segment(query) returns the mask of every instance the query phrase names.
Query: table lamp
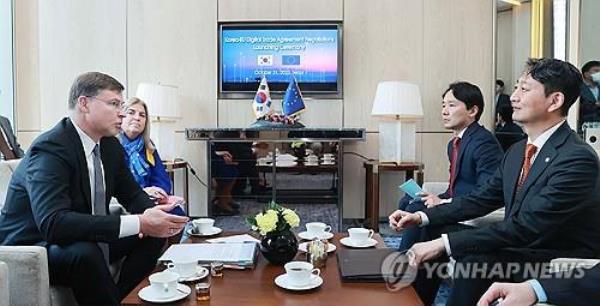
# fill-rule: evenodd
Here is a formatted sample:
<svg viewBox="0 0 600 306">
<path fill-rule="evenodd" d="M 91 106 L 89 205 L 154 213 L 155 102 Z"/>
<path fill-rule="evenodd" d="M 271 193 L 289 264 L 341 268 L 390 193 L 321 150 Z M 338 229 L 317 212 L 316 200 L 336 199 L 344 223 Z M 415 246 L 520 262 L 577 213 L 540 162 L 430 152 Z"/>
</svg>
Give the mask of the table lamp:
<svg viewBox="0 0 600 306">
<path fill-rule="evenodd" d="M 175 157 L 174 146 L 174 141 L 175 137 L 173 137 L 174 128 L 169 129 L 169 123 L 175 122 L 179 115 L 178 106 L 179 100 L 178 87 L 170 85 L 146 83 L 140 83 L 137 88 L 136 96 L 146 103 L 150 117 L 155 124 L 155 128 L 151 129 L 151 137 L 158 149 L 163 160 L 171 160 Z"/>
<path fill-rule="evenodd" d="M 170 85 L 145 83 L 140 83 L 137 89 L 136 96 L 142 100 L 147 104 L 151 117 L 157 121 L 166 120 L 174 121 L 174 119 L 179 118 L 178 109 L 178 102 L 179 98 L 178 93 L 178 87 Z"/>
<path fill-rule="evenodd" d="M 416 121 L 423 117 L 423 112 L 419 87 L 411 83 L 399 81 L 385 81 L 378 84 L 371 114 L 379 119 L 379 161 L 399 163 L 416 161 Z"/>
</svg>

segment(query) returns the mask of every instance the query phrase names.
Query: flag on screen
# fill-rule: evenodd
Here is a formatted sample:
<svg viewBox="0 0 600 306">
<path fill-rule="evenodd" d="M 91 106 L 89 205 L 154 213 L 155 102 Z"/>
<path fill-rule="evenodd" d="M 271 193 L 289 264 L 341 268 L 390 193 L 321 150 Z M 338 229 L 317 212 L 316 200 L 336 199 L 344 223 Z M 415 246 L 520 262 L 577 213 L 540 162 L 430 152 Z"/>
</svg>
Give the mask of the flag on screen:
<svg viewBox="0 0 600 306">
<path fill-rule="evenodd" d="M 273 64 L 273 55 L 258 55 L 257 60 L 257 65 L 260 66 L 272 66 Z"/>
<path fill-rule="evenodd" d="M 271 112 L 271 101 L 269 89 L 266 77 L 263 76 L 259 85 L 259 87 L 253 101 L 252 105 L 255 116 L 257 119 L 263 117 Z"/>
<path fill-rule="evenodd" d="M 287 116 L 291 116 L 301 112 L 305 109 L 305 107 L 301 93 L 298 85 L 294 76 L 289 84 L 285 93 L 282 103 L 283 115 Z"/>
<path fill-rule="evenodd" d="M 300 55 L 282 55 L 282 65 L 286 66 L 293 65 L 300 65 Z"/>
</svg>

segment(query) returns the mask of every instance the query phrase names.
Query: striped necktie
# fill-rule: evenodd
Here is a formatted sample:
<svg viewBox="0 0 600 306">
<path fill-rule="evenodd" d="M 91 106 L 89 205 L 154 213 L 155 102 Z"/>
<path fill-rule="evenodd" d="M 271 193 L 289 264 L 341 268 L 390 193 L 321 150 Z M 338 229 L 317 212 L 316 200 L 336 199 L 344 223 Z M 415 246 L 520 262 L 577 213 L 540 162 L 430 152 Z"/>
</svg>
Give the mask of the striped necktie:
<svg viewBox="0 0 600 306">
<path fill-rule="evenodd" d="M 523 185 L 529 173 L 531 166 L 531 162 L 533 157 L 537 151 L 537 147 L 535 145 L 531 144 L 527 144 L 525 152 L 525 156 L 524 161 L 522 167 L 521 175 L 518 182 L 517 189 L 519 192 Z"/>
</svg>

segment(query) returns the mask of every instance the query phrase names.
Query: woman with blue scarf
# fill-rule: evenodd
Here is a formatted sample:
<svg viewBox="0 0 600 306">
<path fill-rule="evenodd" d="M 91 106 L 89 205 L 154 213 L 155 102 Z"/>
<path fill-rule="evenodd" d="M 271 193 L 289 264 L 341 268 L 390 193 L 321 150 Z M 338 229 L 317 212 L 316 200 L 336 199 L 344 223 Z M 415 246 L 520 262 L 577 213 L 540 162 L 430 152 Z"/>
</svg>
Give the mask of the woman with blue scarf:
<svg viewBox="0 0 600 306">
<path fill-rule="evenodd" d="M 125 117 L 122 122 L 119 138 L 126 152 L 126 161 L 134 178 L 143 189 L 151 196 L 159 200 L 166 199 L 171 192 L 171 182 L 160 157 L 150 138 L 150 122 L 146 120 L 149 116 L 147 106 L 143 101 L 138 98 L 134 97 L 127 102 L 125 109 Z"/>
</svg>

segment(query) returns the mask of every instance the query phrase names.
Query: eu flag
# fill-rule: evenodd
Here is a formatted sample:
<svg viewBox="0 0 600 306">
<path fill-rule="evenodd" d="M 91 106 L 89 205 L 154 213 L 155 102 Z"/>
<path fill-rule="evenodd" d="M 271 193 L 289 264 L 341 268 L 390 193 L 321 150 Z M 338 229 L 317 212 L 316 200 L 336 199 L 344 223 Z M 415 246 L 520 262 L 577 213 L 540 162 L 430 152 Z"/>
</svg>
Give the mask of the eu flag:
<svg viewBox="0 0 600 306">
<path fill-rule="evenodd" d="M 282 105 L 283 115 L 287 116 L 291 116 L 303 111 L 305 107 L 301 93 L 295 78 L 293 77 L 288 86 L 282 101 Z"/>
<path fill-rule="evenodd" d="M 286 66 L 293 65 L 300 65 L 300 55 L 282 55 L 282 65 Z"/>
</svg>

